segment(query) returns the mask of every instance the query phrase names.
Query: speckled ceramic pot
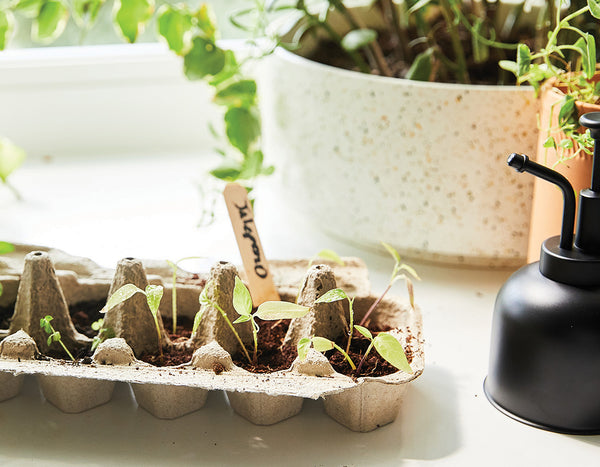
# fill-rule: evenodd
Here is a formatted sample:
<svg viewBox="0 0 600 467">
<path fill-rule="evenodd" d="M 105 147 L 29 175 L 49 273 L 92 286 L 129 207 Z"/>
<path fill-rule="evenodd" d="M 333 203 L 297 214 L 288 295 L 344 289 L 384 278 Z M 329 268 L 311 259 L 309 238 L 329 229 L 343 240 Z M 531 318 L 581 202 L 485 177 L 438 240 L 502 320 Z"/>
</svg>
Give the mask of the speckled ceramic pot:
<svg viewBox="0 0 600 467">
<path fill-rule="evenodd" d="M 510 152 L 534 153 L 537 134 L 536 123 L 537 103 L 531 88 L 427 83 L 361 74 L 316 63 L 284 50 L 278 50 L 265 64 L 261 80 L 261 90 L 264 146 L 266 154 L 277 167 L 282 189 L 280 195 L 290 207 L 301 212 L 331 234 L 366 247 L 378 246 L 380 241 L 389 242 L 405 255 L 434 261 L 485 266 L 511 266 L 522 264 L 526 255 L 532 181 L 515 176 L 505 163 Z"/>
</svg>

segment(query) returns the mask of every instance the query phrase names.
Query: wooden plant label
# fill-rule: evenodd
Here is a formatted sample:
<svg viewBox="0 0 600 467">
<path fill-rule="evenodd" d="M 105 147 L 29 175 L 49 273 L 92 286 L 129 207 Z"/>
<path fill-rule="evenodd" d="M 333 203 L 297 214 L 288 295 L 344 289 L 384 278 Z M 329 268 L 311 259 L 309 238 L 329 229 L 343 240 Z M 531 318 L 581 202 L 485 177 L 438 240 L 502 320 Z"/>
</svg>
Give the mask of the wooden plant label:
<svg viewBox="0 0 600 467">
<path fill-rule="evenodd" d="M 263 251 L 254 220 L 253 210 L 244 187 L 236 183 L 228 183 L 224 190 L 224 197 L 248 281 L 249 289 L 254 306 L 258 306 L 266 301 L 279 301 L 280 297 L 276 289 Z"/>
</svg>

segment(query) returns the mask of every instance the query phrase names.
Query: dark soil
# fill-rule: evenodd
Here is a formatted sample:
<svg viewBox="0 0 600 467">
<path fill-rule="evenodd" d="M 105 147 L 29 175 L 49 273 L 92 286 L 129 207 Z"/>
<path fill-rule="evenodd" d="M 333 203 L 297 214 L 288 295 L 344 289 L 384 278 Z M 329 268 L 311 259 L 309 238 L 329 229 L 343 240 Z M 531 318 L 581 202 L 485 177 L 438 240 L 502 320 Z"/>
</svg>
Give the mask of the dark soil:
<svg viewBox="0 0 600 467">
<path fill-rule="evenodd" d="M 163 320 L 164 328 L 168 335 L 171 340 L 175 343 L 184 341 L 190 338 L 192 334 L 193 324 L 193 318 L 185 316 L 177 316 L 177 323 L 176 332 L 172 334 L 172 318 L 163 316 Z"/>
<path fill-rule="evenodd" d="M 375 349 L 372 348 L 362 366 L 360 374 L 358 375 L 351 368 L 348 362 L 342 354 L 338 351 L 333 351 L 327 352 L 329 360 L 334 369 L 338 372 L 349 376 L 383 376 L 395 373 L 399 370 L 379 356 Z M 358 368 L 363 357 L 370 344 L 369 340 L 357 332 L 354 333 L 348 354 Z M 405 352 L 408 363 L 412 362 L 413 356 L 410 347 L 406 347 Z M 347 337 L 336 340 L 336 344 L 345 349 L 347 344 Z M 383 330 L 371 328 L 374 334 Z M 413 336 L 409 334 L 408 340 L 409 344 Z"/>
<path fill-rule="evenodd" d="M 148 354 L 142 355 L 139 359 L 147 363 L 160 367 L 175 366 L 190 362 L 193 353 L 193 349 L 187 349 L 182 346 L 172 346 L 163 350 L 163 356 L 152 354 Z"/>
<path fill-rule="evenodd" d="M 10 327 L 10 323 L 12 316 L 14 312 L 14 304 L 13 306 L 7 307 L 0 307 L 0 329 L 7 329 Z"/>
<path fill-rule="evenodd" d="M 69 307 L 69 312 L 74 325 L 78 332 L 92 338 L 96 336 L 99 333 L 91 328 L 92 323 L 104 317 L 104 314 L 100 313 L 100 310 L 104 307 L 106 300 L 98 301 L 83 302 Z"/>
<path fill-rule="evenodd" d="M 265 321 L 259 322 L 257 364 L 251 364 L 243 353 L 239 352 L 233 356 L 233 361 L 236 365 L 254 373 L 267 373 L 286 369 L 290 368 L 297 355 L 296 349 L 288 347 L 281 347 L 291 320 L 280 320 L 275 322 Z M 249 345 L 247 348 L 252 359 L 253 346 Z"/>
<path fill-rule="evenodd" d="M 234 364 L 254 373 L 265 373 L 289 369 L 298 354 L 296 348 L 280 347 L 289 326 L 289 320 L 282 320 L 272 324 L 268 322 L 263 322 L 258 334 L 258 353 L 257 364 L 250 364 L 242 352 L 236 353 L 233 357 Z M 383 376 L 398 372 L 398 370 L 378 355 L 373 348 L 362 366 L 360 375 L 356 375 L 342 354 L 338 351 L 331 351 L 325 353 L 333 367 L 338 372 L 352 377 L 361 376 Z M 370 342 L 358 333 L 354 334 L 349 354 L 354 363 L 358 366 Z M 341 347 L 345 349 L 347 342 L 347 337 L 342 337 L 336 343 Z M 410 348 L 405 349 L 408 362 L 412 362 L 413 357 Z M 371 331 L 378 332 L 383 330 L 372 327 Z M 251 346 L 247 346 L 250 354 L 252 350 Z M 413 338 L 409 336 L 408 342 Z"/>
</svg>

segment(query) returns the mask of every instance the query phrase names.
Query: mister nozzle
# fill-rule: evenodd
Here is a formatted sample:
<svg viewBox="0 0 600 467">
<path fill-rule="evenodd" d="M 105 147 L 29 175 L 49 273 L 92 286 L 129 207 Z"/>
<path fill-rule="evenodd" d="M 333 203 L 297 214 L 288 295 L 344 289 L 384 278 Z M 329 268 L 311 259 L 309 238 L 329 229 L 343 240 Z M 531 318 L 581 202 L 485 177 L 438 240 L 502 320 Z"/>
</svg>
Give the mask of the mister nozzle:
<svg viewBox="0 0 600 467">
<path fill-rule="evenodd" d="M 576 203 L 574 191 L 570 183 L 564 176 L 557 172 L 542 165 L 532 161 L 526 155 L 514 153 L 508 157 L 507 164 L 519 172 L 526 172 L 550 182 L 558 186 L 562 190 L 564 202 L 563 213 L 563 219 L 561 233 L 560 248 L 571 250 L 573 245 L 573 234 L 575 219 L 575 211 Z"/>
</svg>

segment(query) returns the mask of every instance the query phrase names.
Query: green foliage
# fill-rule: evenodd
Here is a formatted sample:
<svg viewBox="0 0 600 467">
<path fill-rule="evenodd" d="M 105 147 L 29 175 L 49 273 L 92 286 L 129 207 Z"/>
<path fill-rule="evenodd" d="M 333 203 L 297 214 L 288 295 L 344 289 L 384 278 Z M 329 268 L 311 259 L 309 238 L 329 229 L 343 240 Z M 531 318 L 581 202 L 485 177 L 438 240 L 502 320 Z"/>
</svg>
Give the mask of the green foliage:
<svg viewBox="0 0 600 467">
<path fill-rule="evenodd" d="M 412 374 L 413 372 L 408 362 L 403 348 L 400 342 L 392 335 L 386 332 L 381 332 L 374 337 L 368 329 L 360 326 L 356 326 L 356 329 L 365 337 L 371 341 L 371 343 L 367 349 L 360 362 L 357 371 L 358 374 L 363 364 L 373 347 L 374 347 L 381 357 L 396 368 L 407 373 Z"/>
<path fill-rule="evenodd" d="M 0 255 L 5 254 L 11 253 L 11 252 L 15 251 L 15 246 L 12 244 L 8 242 L 2 241 L 0 241 Z"/>
<path fill-rule="evenodd" d="M 47 315 L 40 320 L 40 326 L 49 336 L 46 342 L 49 348 L 53 342 L 58 342 L 73 362 L 75 359 L 71 353 L 64 344 L 61 337 L 60 332 L 56 331 L 53 327 L 51 323 L 54 317 Z"/>
<path fill-rule="evenodd" d="M 147 303 L 152 315 L 154 321 L 157 334 L 158 344 L 161 360 L 163 357 L 162 342 L 162 338 L 159 321 L 158 322 L 159 311 L 159 307 L 164 291 L 162 286 L 152 285 L 147 285 L 144 291 L 133 284 L 125 284 L 112 294 L 107 301 L 106 305 L 100 312 L 105 313 L 111 309 L 127 300 L 137 293 L 142 293 L 146 298 Z"/>
<path fill-rule="evenodd" d="M 166 41 L 170 49 L 177 54 L 181 55 L 190 48 L 191 44 L 190 38 L 193 25 L 192 16 L 186 7 L 181 5 L 173 5 L 165 4 L 160 7 L 157 14 L 158 32 Z"/>
<path fill-rule="evenodd" d="M 0 50 L 3 50 L 5 48 L 12 36 L 14 31 L 14 23 L 15 25 L 14 14 L 9 10 L 0 10 Z"/>
<path fill-rule="evenodd" d="M 341 41 L 341 45 L 344 50 L 349 51 L 355 51 L 367 46 L 377 40 L 378 33 L 374 30 L 364 28 L 366 29 L 356 29 L 351 31 L 344 36 Z"/>
<path fill-rule="evenodd" d="M 65 3 L 59 0 L 44 0 L 41 4 L 40 10 L 34 19 L 32 26 L 32 39 L 38 43 L 47 44 L 52 42 L 64 32 L 69 16 L 69 11 Z"/>
<path fill-rule="evenodd" d="M 216 43 L 203 37 L 197 36 L 192 41 L 191 49 L 184 57 L 184 72 L 187 78 L 191 80 L 199 80 L 208 76 L 212 76 L 216 75 L 224 69 L 226 57 L 224 51 L 216 45 Z"/>
<path fill-rule="evenodd" d="M 154 11 L 154 0 L 115 0 L 113 11 L 113 19 L 116 29 L 122 36 L 126 40 L 131 43 L 135 42 L 137 38 L 143 31 L 147 22 L 151 19 Z"/>
<path fill-rule="evenodd" d="M 341 258 L 336 252 L 330 249 L 323 249 L 313 256 L 309 261 L 308 266 L 309 268 L 314 264 L 317 259 L 323 259 L 331 261 L 341 266 L 345 265 L 344 261 Z"/>
<path fill-rule="evenodd" d="M 576 101 L 598 103 L 598 84 L 591 81 L 596 69 L 596 43 L 593 35 L 583 31 L 575 25 L 587 20 L 584 15 L 589 13 L 596 19 L 600 18 L 600 3 L 596 0 L 588 0 L 585 6 L 575 11 L 570 10 L 562 17 L 565 0 L 561 0 L 557 6 L 554 21 L 555 27 L 549 32 L 546 44 L 533 54 L 525 44 L 519 44 L 517 62 L 500 61 L 501 67 L 515 74 L 518 83 L 528 83 L 537 90 L 550 78 L 554 79 L 553 85 L 565 90 L 565 97 L 561 103 L 558 116 L 559 128 L 552 128 L 551 122 L 542 122 L 547 133 L 544 145 L 546 149 L 557 149 L 559 162 L 575 157 L 582 153 L 592 154 L 593 142 L 588 132 L 582 134 L 579 129 Z M 552 134 L 564 134 L 559 141 Z M 568 40 L 574 36 L 574 42 Z M 576 143 L 578 149 L 573 151 Z M 573 1 L 570 6 L 576 6 Z"/>
<path fill-rule="evenodd" d="M 106 0 L 74 0 L 73 3 L 72 16 L 78 26 L 84 30 L 88 30 L 93 27 L 97 20 L 100 11 Z"/>
<path fill-rule="evenodd" d="M 347 299 L 349 306 L 349 318 L 348 339 L 346 349 L 346 353 L 348 353 L 350 348 L 354 327 L 354 313 L 353 308 L 354 298 L 351 299 L 342 289 L 338 288 L 330 290 L 316 300 L 315 303 L 328 303 L 340 300 Z"/>
<path fill-rule="evenodd" d="M 233 296 L 233 307 L 240 316 L 232 323 L 234 324 L 246 322 L 250 321 L 252 325 L 254 346 L 252 362 L 256 364 L 258 345 L 258 336 L 259 327 L 254 318 L 259 318 L 262 320 L 275 320 L 299 318 L 305 316 L 311 309 L 294 303 L 279 301 L 268 301 L 263 303 L 258 307 L 256 312 L 252 315 L 253 305 L 250 292 L 240 279 L 236 275 Z"/>
<path fill-rule="evenodd" d="M 341 353 L 348 362 L 352 370 L 356 370 L 356 366 L 346 351 L 330 340 L 322 337 L 314 336 L 313 337 L 300 339 L 297 344 L 297 350 L 300 360 L 304 360 L 311 346 L 316 350 L 320 352 L 324 352 L 335 349 Z"/>
<path fill-rule="evenodd" d="M 103 324 L 104 320 L 101 318 L 91 324 L 91 328 L 99 333 L 93 338 L 91 350 L 93 353 L 99 345 L 107 339 L 114 338 L 116 334 L 112 328 L 105 328 Z"/>
</svg>

